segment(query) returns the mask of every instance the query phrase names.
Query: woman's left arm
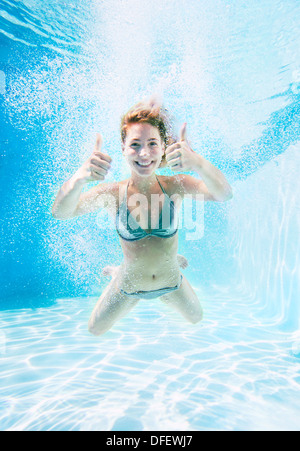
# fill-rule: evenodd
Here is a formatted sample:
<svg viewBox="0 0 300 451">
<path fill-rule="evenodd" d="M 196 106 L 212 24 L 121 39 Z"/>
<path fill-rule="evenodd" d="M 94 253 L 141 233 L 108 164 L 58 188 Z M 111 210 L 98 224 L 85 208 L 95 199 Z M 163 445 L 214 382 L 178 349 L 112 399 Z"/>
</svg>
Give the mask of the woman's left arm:
<svg viewBox="0 0 300 451">
<path fill-rule="evenodd" d="M 180 180 L 184 193 L 189 194 L 202 194 L 205 196 L 205 200 L 213 200 L 223 202 L 229 200 L 233 197 L 232 189 L 222 172 L 202 156 L 191 149 L 186 140 L 186 123 L 184 123 L 180 132 L 180 141 L 167 147 L 166 152 L 166 164 L 174 171 L 194 171 L 200 175 L 203 180 L 200 180 L 184 174 L 180 175 Z"/>
</svg>

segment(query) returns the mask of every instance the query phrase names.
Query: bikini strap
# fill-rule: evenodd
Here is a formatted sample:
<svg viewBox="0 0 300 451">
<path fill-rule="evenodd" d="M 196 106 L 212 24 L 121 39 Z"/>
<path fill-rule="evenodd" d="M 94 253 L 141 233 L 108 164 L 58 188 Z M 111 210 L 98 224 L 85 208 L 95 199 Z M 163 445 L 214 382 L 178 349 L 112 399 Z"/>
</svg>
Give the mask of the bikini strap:
<svg viewBox="0 0 300 451">
<path fill-rule="evenodd" d="M 163 193 L 167 195 L 167 194 L 159 181 L 158 177 L 157 176 L 156 174 L 156 178 L 163 192 Z"/>
<path fill-rule="evenodd" d="M 125 203 L 126 207 L 127 205 L 127 194 L 129 183 L 129 182 L 128 180 L 127 187 L 126 185 L 124 196 L 120 205 L 121 208 L 121 205 Z"/>
</svg>

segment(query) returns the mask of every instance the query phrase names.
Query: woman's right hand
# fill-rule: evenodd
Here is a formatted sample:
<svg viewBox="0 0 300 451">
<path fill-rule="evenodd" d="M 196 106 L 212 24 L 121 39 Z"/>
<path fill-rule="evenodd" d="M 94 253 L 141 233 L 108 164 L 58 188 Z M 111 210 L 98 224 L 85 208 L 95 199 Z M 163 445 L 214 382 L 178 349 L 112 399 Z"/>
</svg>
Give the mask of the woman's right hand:
<svg viewBox="0 0 300 451">
<path fill-rule="evenodd" d="M 88 159 L 81 167 L 76 174 L 79 179 L 86 183 L 99 180 L 104 180 L 106 176 L 108 171 L 111 167 L 111 162 L 112 160 L 110 156 L 106 154 L 101 152 L 101 149 L 103 140 L 101 135 L 97 134 L 96 142 L 94 150 L 90 157 Z"/>
</svg>

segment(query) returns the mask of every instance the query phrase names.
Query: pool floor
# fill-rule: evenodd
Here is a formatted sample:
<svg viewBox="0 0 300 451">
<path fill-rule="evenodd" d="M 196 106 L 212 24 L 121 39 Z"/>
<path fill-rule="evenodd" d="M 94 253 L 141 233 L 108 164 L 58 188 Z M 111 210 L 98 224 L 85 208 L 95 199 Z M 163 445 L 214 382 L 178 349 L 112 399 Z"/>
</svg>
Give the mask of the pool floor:
<svg viewBox="0 0 300 451">
<path fill-rule="evenodd" d="M 148 431 L 155 430 L 183 431 L 204 430 L 300 430 L 300 350 L 293 336 L 261 323 L 256 317 L 253 301 L 242 297 L 233 299 L 229 293 L 213 290 L 205 293 L 203 304 L 205 314 L 202 323 L 194 325 L 185 323 L 178 314 L 157 300 L 142 301 L 124 318 L 102 337 L 94 337 L 87 331 L 87 321 L 97 298 L 58 299 L 48 308 L 10 310 L 0 311 L 0 358 L 1 374 L 0 395 L 1 399 L 0 430 L 97 430 L 101 431 L 120 430 Z"/>
</svg>

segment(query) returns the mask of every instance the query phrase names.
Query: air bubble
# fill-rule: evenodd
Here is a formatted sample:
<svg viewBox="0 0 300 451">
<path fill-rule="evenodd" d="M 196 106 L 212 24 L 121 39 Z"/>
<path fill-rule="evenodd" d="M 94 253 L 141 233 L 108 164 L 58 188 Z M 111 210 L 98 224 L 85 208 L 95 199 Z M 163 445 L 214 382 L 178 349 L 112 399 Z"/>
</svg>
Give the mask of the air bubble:
<svg viewBox="0 0 300 451">
<path fill-rule="evenodd" d="M 4 72 L 0 70 L 0 94 L 3 95 L 5 94 L 6 86 L 6 77 Z"/>
</svg>

